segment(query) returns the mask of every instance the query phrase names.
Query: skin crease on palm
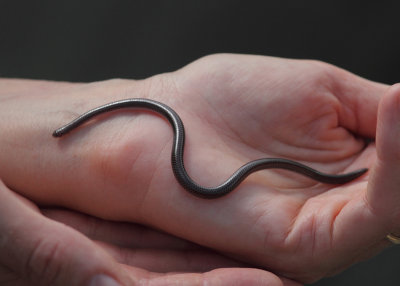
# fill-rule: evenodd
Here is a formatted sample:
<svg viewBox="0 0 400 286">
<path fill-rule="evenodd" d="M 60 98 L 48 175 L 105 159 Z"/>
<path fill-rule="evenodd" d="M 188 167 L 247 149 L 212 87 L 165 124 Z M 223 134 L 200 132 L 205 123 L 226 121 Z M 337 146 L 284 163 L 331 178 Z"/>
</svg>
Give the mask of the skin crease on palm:
<svg viewBox="0 0 400 286">
<path fill-rule="evenodd" d="M 394 145 L 390 138 L 389 122 L 393 125 L 397 119 L 388 115 L 395 106 L 396 85 L 389 93 L 387 86 L 366 80 L 340 69 L 321 62 L 241 55 L 213 55 L 201 59 L 175 72 L 158 75 L 141 81 L 115 80 L 87 84 L 34 81 L 0 81 L 2 128 L 0 159 L 0 176 L 9 188 L 43 206 L 63 206 L 105 219 L 141 223 L 216 250 L 228 256 L 303 282 L 310 282 L 341 271 L 351 264 L 369 257 L 388 246 L 384 235 L 400 227 L 396 222 L 400 214 L 388 176 L 395 178 L 395 170 L 385 162 L 394 162 L 397 158 L 388 152 Z M 221 183 L 239 167 L 250 160 L 267 157 L 282 157 L 295 160 L 327 173 L 344 173 L 365 167 L 370 168 L 369 173 L 353 182 L 340 186 L 321 184 L 288 171 L 268 170 L 252 174 L 236 190 L 224 197 L 213 200 L 200 199 L 184 191 L 175 180 L 170 165 L 170 154 L 173 134 L 168 122 L 153 113 L 126 109 L 103 115 L 60 139 L 51 138 L 52 131 L 90 109 L 112 101 L 134 97 L 150 98 L 167 104 L 181 116 L 186 128 L 185 165 L 192 178 L 201 185 L 212 186 Z M 374 140 L 377 132 L 378 153 Z M 384 191 L 394 196 L 381 195 Z M 385 101 L 379 102 L 386 92 Z"/>
</svg>

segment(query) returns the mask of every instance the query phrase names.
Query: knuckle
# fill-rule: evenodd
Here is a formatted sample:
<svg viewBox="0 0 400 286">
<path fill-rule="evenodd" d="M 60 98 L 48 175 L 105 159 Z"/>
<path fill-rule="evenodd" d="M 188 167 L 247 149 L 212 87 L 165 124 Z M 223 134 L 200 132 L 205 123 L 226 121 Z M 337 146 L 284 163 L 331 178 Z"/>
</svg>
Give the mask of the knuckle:
<svg viewBox="0 0 400 286">
<path fill-rule="evenodd" d="M 316 60 L 309 60 L 308 63 L 310 67 L 309 70 L 315 75 L 311 78 L 320 84 L 326 85 L 332 82 L 333 79 L 337 78 L 340 69 L 332 65 L 322 61 Z"/>
<path fill-rule="evenodd" d="M 62 272 L 62 254 L 65 250 L 64 247 L 60 241 L 43 238 L 38 241 L 35 246 L 32 250 L 28 257 L 26 261 L 24 272 L 28 278 L 32 281 L 36 281 L 40 284 L 47 285 L 53 285 Z"/>
</svg>

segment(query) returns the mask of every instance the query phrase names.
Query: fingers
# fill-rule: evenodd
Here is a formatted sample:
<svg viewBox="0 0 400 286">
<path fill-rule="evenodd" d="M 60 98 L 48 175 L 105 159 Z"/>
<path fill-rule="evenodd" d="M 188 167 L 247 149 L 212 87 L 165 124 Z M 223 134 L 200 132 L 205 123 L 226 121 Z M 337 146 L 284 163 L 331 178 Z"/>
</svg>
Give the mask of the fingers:
<svg viewBox="0 0 400 286">
<path fill-rule="evenodd" d="M 171 249 L 159 249 L 155 248 L 139 249 L 120 248 L 113 245 L 101 242 L 96 242 L 104 249 L 115 259 L 121 263 L 154 272 L 162 273 L 175 272 L 204 272 L 219 268 L 234 267 L 248 267 L 248 265 L 223 256 L 211 250 L 205 248 L 181 250 Z"/>
<path fill-rule="evenodd" d="M 400 226 L 400 83 L 391 87 L 386 93 L 380 102 L 378 118 L 378 122 L 376 142 L 377 154 L 377 160 L 371 174 L 370 182 L 368 187 L 367 200 L 372 209 L 376 214 L 387 222 L 390 229 Z"/>
<path fill-rule="evenodd" d="M 269 272 L 257 269 L 237 268 L 228 268 L 224 269 L 219 269 L 201 274 L 172 274 L 154 277 L 149 279 L 147 283 L 152 286 L 171 285 L 189 285 L 193 286 L 208 285 L 221 285 L 244 286 L 251 285 L 260 286 L 264 285 L 273 286 L 295 286 L 300 284 L 287 279 L 281 279 L 275 275 Z"/>
<path fill-rule="evenodd" d="M 227 258 L 219 254 L 183 240 L 144 227 L 133 224 L 109 222 L 82 214 L 64 210 L 45 209 L 41 211 L 48 217 L 67 224 L 77 229 L 90 237 L 102 241 L 97 243 L 119 262 L 126 265 L 129 270 L 136 268 L 148 270 L 135 273 L 142 278 L 140 280 L 151 285 L 199 285 L 235 285 L 285 285 L 290 286 L 301 285 L 291 280 L 277 277 L 271 273 L 261 270 L 241 267 L 247 267 L 243 263 Z M 151 272 L 163 273 L 165 274 L 156 274 Z"/>
<path fill-rule="evenodd" d="M 179 250 L 198 249 L 201 247 L 187 241 L 159 231 L 153 230 L 147 227 L 141 225 L 130 223 L 124 223 L 108 221 L 104 220 L 80 213 L 66 210 L 56 209 L 41 209 L 42 214 L 53 220 L 61 222 L 81 232 L 93 240 L 97 240 L 115 245 L 119 247 L 153 249 L 170 249 Z"/>
<path fill-rule="evenodd" d="M 96 285 L 128 285 L 128 278 L 113 259 L 84 236 L 68 227 L 45 218 L 37 211 L 33 205 L 8 189 L 4 184 L 0 182 L 0 262 L 1 268 L 6 268 L 13 272 L 14 277 L 19 277 L 27 285 L 91 285 L 91 280 L 95 278 Z M 106 284 L 101 284 L 99 280 L 104 280 Z M 10 272 L 5 275 L 10 276 Z M 0 275 L 5 274 L 3 271 Z"/>
<path fill-rule="evenodd" d="M 338 68 L 334 68 L 329 73 L 332 83 L 330 87 L 333 93 L 340 101 L 339 116 L 339 124 L 358 135 L 371 138 L 375 138 L 377 121 L 377 112 L 380 99 L 389 86 L 364 79 L 344 70 Z"/>
<path fill-rule="evenodd" d="M 0 281 L 2 285 L 55 285 L 86 285 L 90 286 L 141 285 L 239 285 L 300 285 L 287 279 L 282 280 L 270 272 L 256 269 L 238 268 L 230 268 L 218 269 L 203 273 L 185 273 L 177 274 L 171 273 L 161 274 L 153 273 L 127 266 L 121 267 L 83 235 L 66 226 L 43 217 L 34 205 L 11 191 L 0 181 L 0 200 L 1 204 L 0 213 Z"/>
<path fill-rule="evenodd" d="M 48 217 L 66 224 L 78 230 L 90 238 L 99 241 L 96 243 L 108 252 L 114 259 L 121 263 L 152 271 L 161 273 L 174 272 L 203 272 L 222 267 L 243 267 L 247 265 L 225 257 L 211 250 L 167 234 L 137 224 L 113 222 L 92 217 L 87 215 L 65 210 L 45 209 L 41 212 Z"/>
<path fill-rule="evenodd" d="M 353 263 L 368 258 L 377 253 L 390 244 L 386 239 L 386 235 L 394 230 L 400 221 L 400 85 L 395 85 L 388 89 L 381 99 L 379 104 L 376 141 L 376 148 L 377 158 L 369 174 L 368 182 L 360 180 L 347 187 L 350 192 L 351 199 L 343 201 L 338 207 L 336 214 L 330 227 L 332 232 L 330 245 L 338 257 L 338 261 L 349 261 Z M 370 158 L 375 157 L 371 153 Z"/>
</svg>

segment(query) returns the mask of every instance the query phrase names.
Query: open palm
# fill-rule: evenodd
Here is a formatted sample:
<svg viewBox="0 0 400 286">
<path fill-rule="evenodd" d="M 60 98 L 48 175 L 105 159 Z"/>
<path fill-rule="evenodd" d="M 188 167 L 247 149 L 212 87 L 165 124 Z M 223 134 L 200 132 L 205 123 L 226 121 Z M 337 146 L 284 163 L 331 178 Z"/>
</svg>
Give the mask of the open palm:
<svg viewBox="0 0 400 286">
<path fill-rule="evenodd" d="M 339 76 L 332 73 L 343 73 L 343 82 L 351 75 L 320 63 L 310 62 L 286 61 L 257 57 L 222 56 L 204 59 L 184 69 L 173 75 L 175 83 L 170 94 L 165 95 L 186 123 L 187 140 L 185 161 L 189 172 L 195 180 L 203 185 L 210 186 L 219 184 L 243 164 L 251 160 L 268 157 L 283 157 L 295 160 L 327 173 L 343 173 L 366 167 L 371 168 L 376 156 L 375 144 L 367 144 L 365 138 L 374 136 L 376 118 L 370 118 L 361 124 L 357 121 L 364 110 L 355 108 L 363 95 L 372 105 L 377 103 L 382 86 L 358 79 L 365 86 L 358 90 L 349 86 L 347 90 L 337 83 Z M 197 242 L 295 278 L 308 281 L 333 273 L 375 252 L 385 244 L 384 235 L 386 230 L 378 231 L 369 227 L 380 222 L 367 205 L 366 194 L 369 175 L 342 186 L 322 184 L 287 171 L 275 171 L 267 170 L 251 175 L 232 193 L 225 197 L 213 201 L 201 200 L 186 196 L 179 199 L 162 187 L 166 183 L 155 175 L 149 193 L 153 192 L 156 199 L 144 201 L 144 222 L 167 230 Z M 158 217 L 153 202 L 157 204 L 164 200 L 165 211 Z"/>
<path fill-rule="evenodd" d="M 25 161 L 2 168 L 3 179 L 7 184 L 33 200 L 43 204 L 57 204 L 108 219 L 142 223 L 165 231 L 219 251 L 229 256 L 302 281 L 311 281 L 334 273 L 359 260 L 369 256 L 386 246 L 385 235 L 394 228 L 392 222 L 400 211 L 385 212 L 387 204 L 392 199 L 378 200 L 377 192 L 387 180 L 380 174 L 388 172 L 385 165 L 376 166 L 386 155 L 378 150 L 388 148 L 391 144 L 379 138 L 388 138 L 385 128 L 378 129 L 379 149 L 369 138 L 375 138 L 379 99 L 386 92 L 387 86 L 367 81 L 337 68 L 319 62 L 290 60 L 254 56 L 216 55 L 201 59 L 176 72 L 159 75 L 143 81 L 114 81 L 61 88 L 62 98 L 49 94 L 45 95 L 47 107 L 38 98 L 26 105 L 33 110 L 38 110 L 36 121 L 47 127 L 35 132 L 26 129 L 21 134 L 36 142 L 43 155 L 40 166 L 33 165 L 26 158 L 34 157 L 22 142 L 19 154 Z M 235 190 L 226 196 L 211 200 L 198 198 L 184 191 L 174 178 L 170 164 L 172 133 L 168 123 L 151 113 L 126 110 L 103 116 L 59 140 L 51 138 L 51 131 L 87 110 L 111 101 L 131 97 L 146 97 L 160 101 L 170 106 L 181 116 L 186 128 L 185 165 L 190 176 L 197 182 L 205 186 L 213 186 L 222 182 L 239 167 L 251 160 L 269 157 L 282 157 L 295 160 L 327 173 L 344 173 L 366 167 L 371 169 L 370 173 L 344 186 L 322 184 L 285 170 L 266 170 L 252 174 Z M 382 115 L 389 112 L 391 96 L 387 96 L 386 105 L 381 103 Z M 61 111 L 56 119 L 48 120 L 55 112 L 42 112 L 43 108 Z M 3 161 L 13 154 L 3 148 Z M 21 171 L 18 178 L 14 174 L 16 169 Z M 391 121 L 383 115 L 380 121 Z"/>
</svg>

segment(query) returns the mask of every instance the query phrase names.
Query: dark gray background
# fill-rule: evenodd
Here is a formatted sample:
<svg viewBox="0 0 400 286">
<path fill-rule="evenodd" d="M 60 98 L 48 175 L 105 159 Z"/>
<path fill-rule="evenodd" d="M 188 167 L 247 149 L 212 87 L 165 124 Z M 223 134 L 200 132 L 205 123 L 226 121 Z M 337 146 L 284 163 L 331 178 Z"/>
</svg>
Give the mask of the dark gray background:
<svg viewBox="0 0 400 286">
<path fill-rule="evenodd" d="M 204 55 L 219 52 L 250 53 L 293 58 L 309 58 L 323 60 L 344 68 L 369 79 L 391 84 L 400 80 L 400 19 L 399 15 L 400 1 L 327 1 L 315 0 L 301 1 L 297 0 L 287 1 L 192 1 L 118 1 L 114 0 L 52 1 L 0 1 L 0 76 L 71 81 L 94 81 L 117 77 L 130 78 L 144 78 L 155 74 L 174 70 Z M 400 248 L 392 247 L 374 259 L 357 265 L 337 276 L 323 280 L 312 285 L 400 285 Z"/>
</svg>

